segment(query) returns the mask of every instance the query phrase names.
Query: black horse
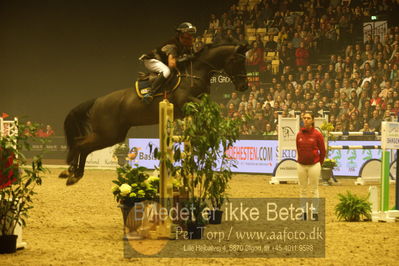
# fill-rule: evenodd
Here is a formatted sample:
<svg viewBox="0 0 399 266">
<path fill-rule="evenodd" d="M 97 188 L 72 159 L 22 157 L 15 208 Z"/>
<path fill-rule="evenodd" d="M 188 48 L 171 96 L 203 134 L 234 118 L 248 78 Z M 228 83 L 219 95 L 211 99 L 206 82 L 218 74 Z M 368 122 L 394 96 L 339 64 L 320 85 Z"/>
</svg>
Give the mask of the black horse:
<svg viewBox="0 0 399 266">
<path fill-rule="evenodd" d="M 124 141 L 130 127 L 135 126 L 156 124 L 159 120 L 159 103 L 163 97 L 155 97 L 151 104 L 144 104 L 138 95 L 131 87 L 123 90 L 118 90 L 104 96 L 82 103 L 70 111 L 65 120 L 64 127 L 68 149 L 67 162 L 70 166 L 67 170 L 61 173 L 59 177 L 67 177 L 67 185 L 71 185 L 79 181 L 83 175 L 87 156 L 92 152 Z M 175 105 L 174 117 L 178 118 L 183 116 L 182 107 L 187 102 L 197 100 L 202 93 L 210 93 L 210 79 L 215 71 L 224 71 L 231 79 L 237 91 L 243 91 L 248 88 L 245 64 L 245 57 L 246 47 L 232 44 L 207 45 L 191 60 L 185 69 L 181 69 L 180 74 L 175 78 L 179 80 L 179 84 L 168 96 L 168 100 Z"/>
</svg>

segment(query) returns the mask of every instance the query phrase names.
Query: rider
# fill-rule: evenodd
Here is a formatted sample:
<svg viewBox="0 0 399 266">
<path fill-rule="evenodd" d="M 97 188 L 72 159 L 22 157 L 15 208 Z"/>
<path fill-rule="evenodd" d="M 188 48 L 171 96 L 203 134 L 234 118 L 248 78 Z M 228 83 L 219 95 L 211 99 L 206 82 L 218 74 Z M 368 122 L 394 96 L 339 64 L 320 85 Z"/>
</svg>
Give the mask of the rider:
<svg viewBox="0 0 399 266">
<path fill-rule="evenodd" d="M 193 40 L 196 33 L 196 27 L 189 22 L 182 22 L 176 29 L 177 34 L 174 38 L 166 42 L 161 46 L 146 54 L 142 55 L 139 59 L 143 61 L 144 65 L 149 71 L 158 73 L 158 76 L 152 85 L 150 93 L 145 94 L 143 101 L 150 102 L 157 91 L 161 89 L 165 81 L 171 75 L 171 69 L 176 68 L 177 62 L 182 62 L 190 58 L 188 57 L 193 54 Z"/>
</svg>

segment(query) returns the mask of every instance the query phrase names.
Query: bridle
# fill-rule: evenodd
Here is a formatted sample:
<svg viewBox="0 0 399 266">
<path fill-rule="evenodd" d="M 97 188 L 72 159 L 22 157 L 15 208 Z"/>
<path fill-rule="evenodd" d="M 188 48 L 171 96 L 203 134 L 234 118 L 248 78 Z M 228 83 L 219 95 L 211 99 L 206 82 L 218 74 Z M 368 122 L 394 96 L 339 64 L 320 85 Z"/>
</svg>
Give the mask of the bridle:
<svg viewBox="0 0 399 266">
<path fill-rule="evenodd" d="M 237 80 L 237 78 L 246 78 L 248 77 L 246 73 L 244 74 L 240 74 L 232 75 L 228 73 L 224 70 L 214 66 L 214 65 L 210 63 L 199 58 L 196 60 L 210 67 L 212 73 L 216 73 L 229 76 L 231 80 L 235 83 Z M 234 60 L 235 59 L 239 58 L 245 60 L 246 60 L 246 56 L 238 53 L 235 53 L 233 59 L 231 60 L 229 60 L 229 62 Z"/>
<path fill-rule="evenodd" d="M 229 76 L 233 82 L 234 84 L 237 80 L 237 78 L 245 78 L 245 80 L 248 76 L 247 73 L 243 74 L 230 75 L 224 71 Z M 244 60 L 244 64 L 245 64 L 246 56 L 242 54 L 236 53 L 235 52 L 233 59 L 231 61 L 239 59 L 237 60 Z"/>
</svg>

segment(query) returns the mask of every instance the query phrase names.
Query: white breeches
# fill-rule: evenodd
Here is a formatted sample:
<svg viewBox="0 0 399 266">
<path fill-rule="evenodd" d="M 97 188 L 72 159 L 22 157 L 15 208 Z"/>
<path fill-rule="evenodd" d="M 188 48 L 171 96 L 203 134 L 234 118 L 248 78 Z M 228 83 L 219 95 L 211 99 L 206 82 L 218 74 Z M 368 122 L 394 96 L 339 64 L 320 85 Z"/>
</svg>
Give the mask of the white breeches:
<svg viewBox="0 0 399 266">
<path fill-rule="evenodd" d="M 314 198 L 319 198 L 319 192 L 318 187 L 321 170 L 321 166 L 319 162 L 318 163 L 311 165 L 309 165 L 297 164 L 297 169 L 299 185 L 300 194 L 300 198 L 305 198 L 307 197 L 308 187 L 310 188 L 311 197 Z M 314 206 L 317 210 L 318 206 L 318 200 L 314 201 Z"/>
<path fill-rule="evenodd" d="M 165 78 L 168 78 L 171 72 L 168 66 L 163 63 L 163 62 L 156 59 L 144 59 L 143 61 L 144 65 L 149 71 L 158 73 L 162 73 Z"/>
</svg>

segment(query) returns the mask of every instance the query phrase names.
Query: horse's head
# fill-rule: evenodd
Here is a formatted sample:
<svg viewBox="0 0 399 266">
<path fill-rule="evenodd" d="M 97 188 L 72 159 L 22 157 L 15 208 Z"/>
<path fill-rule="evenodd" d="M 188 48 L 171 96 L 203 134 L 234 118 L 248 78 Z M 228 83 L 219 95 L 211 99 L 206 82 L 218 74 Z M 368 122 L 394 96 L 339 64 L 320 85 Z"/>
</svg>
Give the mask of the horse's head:
<svg viewBox="0 0 399 266">
<path fill-rule="evenodd" d="M 215 72 L 224 73 L 228 75 L 232 81 L 237 91 L 244 91 L 248 89 L 247 75 L 245 65 L 246 67 L 246 58 L 245 54 L 248 49 L 247 46 L 238 45 L 227 43 L 223 43 L 219 44 L 210 44 L 206 45 L 203 49 L 198 52 L 195 60 L 202 66 L 204 63 L 208 68 L 204 71 L 207 71 L 208 75 Z"/>
<path fill-rule="evenodd" d="M 234 52 L 227 59 L 225 63 L 224 70 L 228 75 L 231 79 L 235 86 L 236 90 L 240 91 L 244 91 L 248 89 L 248 85 L 246 67 L 246 58 L 245 54 L 248 49 L 247 46 L 238 45 L 234 48 Z"/>
</svg>

